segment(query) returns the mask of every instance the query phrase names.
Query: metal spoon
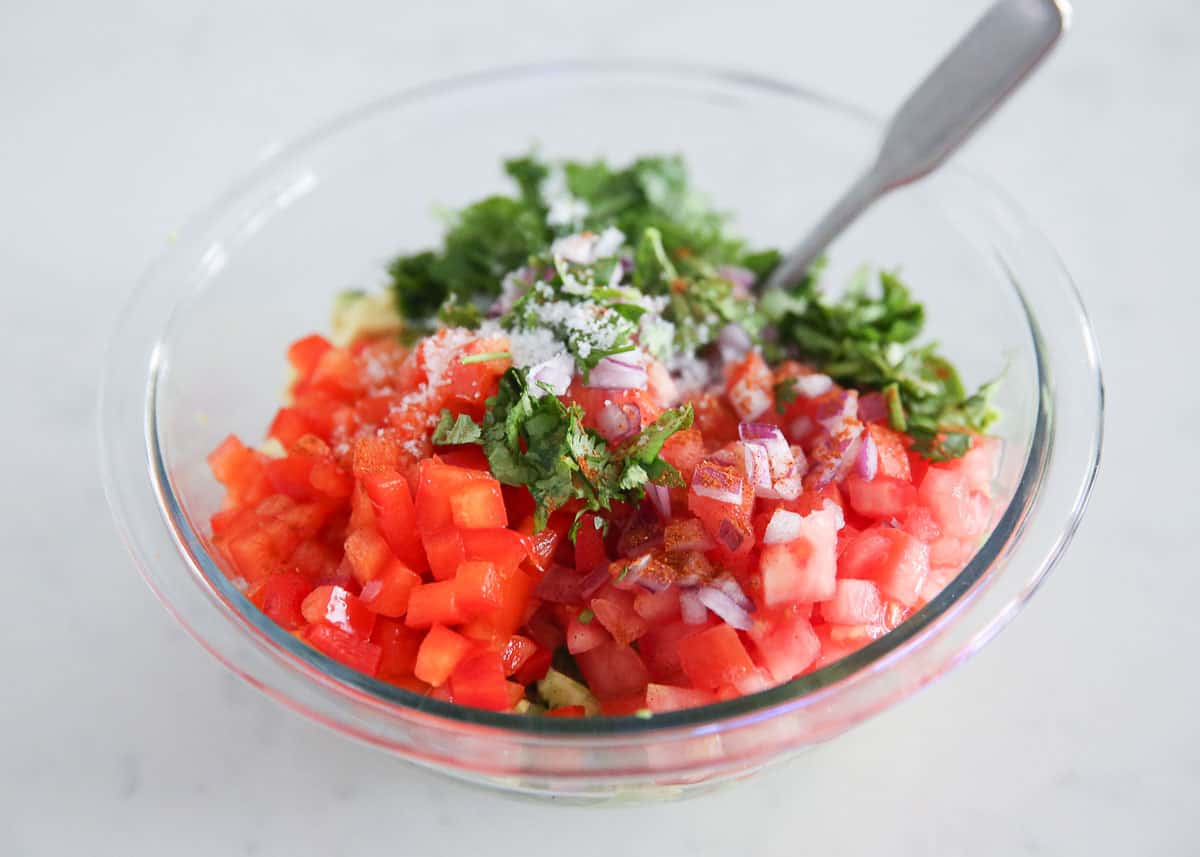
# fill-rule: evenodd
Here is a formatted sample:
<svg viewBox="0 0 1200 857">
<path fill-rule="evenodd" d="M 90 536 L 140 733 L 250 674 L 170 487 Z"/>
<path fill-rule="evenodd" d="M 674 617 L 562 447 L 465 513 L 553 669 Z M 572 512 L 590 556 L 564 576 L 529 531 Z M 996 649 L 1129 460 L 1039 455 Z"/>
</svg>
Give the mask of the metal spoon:
<svg viewBox="0 0 1200 857">
<path fill-rule="evenodd" d="M 792 285 L 802 279 L 811 264 L 870 204 L 889 191 L 923 177 L 940 165 L 1020 84 L 1054 46 L 1069 24 L 1070 7 L 1066 0 L 997 0 L 908 98 L 891 119 L 873 165 L 859 177 L 802 242 L 779 265 L 766 283 L 766 290 Z"/>
</svg>

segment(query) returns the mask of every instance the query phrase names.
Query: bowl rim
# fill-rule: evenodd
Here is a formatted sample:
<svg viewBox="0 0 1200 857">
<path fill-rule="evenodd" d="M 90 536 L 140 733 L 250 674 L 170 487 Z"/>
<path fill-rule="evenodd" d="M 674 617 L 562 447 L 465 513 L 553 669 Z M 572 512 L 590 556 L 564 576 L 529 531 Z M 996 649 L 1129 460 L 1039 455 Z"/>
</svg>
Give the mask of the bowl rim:
<svg viewBox="0 0 1200 857">
<path fill-rule="evenodd" d="M 209 554 L 204 537 L 193 529 L 174 491 L 159 437 L 157 398 L 162 368 L 159 345 L 169 332 L 181 299 L 176 299 L 167 325 L 155 332 L 145 381 L 143 457 L 162 521 L 195 580 L 236 627 L 300 674 L 389 716 L 432 718 L 443 726 L 486 729 L 544 739 L 599 738 L 656 734 L 679 730 L 725 729 L 813 705 L 848 682 L 886 669 L 951 621 L 986 584 L 996 560 L 1016 541 L 1039 496 L 1054 438 L 1054 390 L 1048 379 L 1047 355 L 1036 319 L 1020 285 L 1009 276 L 1031 330 L 1038 389 L 1033 435 L 1013 496 L 988 538 L 956 577 L 936 597 L 892 631 L 838 661 L 773 688 L 722 702 L 641 718 L 634 716 L 603 716 L 581 719 L 546 718 L 477 709 L 420 695 L 362 674 L 333 660 L 295 638 L 252 605 Z M 693 84 L 746 88 L 808 102 L 870 126 L 881 125 L 869 112 L 787 82 L 753 73 L 692 63 L 622 60 L 533 63 L 432 81 L 388 95 L 344 113 L 271 153 L 181 229 L 179 234 L 205 234 L 233 203 L 291 160 L 381 114 L 412 104 L 535 77 L 647 74 L 680 77 Z M 1077 307 L 1101 404 L 1087 468 L 1062 532 L 1043 558 L 1023 601 L 1065 549 L 1083 514 L 1098 467 L 1103 427 L 1103 386 L 1095 340 L 1077 289 L 1056 253 L 1053 257 Z M 114 484 L 112 445 L 131 442 L 107 431 L 104 414 L 110 386 L 120 380 L 107 374 L 101 387 L 100 434 L 105 489 L 114 518 L 149 585 L 190 634 L 234 672 L 270 691 L 197 633 L 158 588 L 131 537 L 129 515 Z M 999 187 L 954 163 L 943 168 L 978 184 L 1048 248 L 1049 244 Z M 153 278 L 157 263 L 142 277 L 141 285 L 127 303 L 110 344 L 107 373 L 126 318 Z M 989 637 L 1017 611 L 1011 604 L 984 627 Z M 172 255 L 168 248 L 158 262 Z"/>
</svg>

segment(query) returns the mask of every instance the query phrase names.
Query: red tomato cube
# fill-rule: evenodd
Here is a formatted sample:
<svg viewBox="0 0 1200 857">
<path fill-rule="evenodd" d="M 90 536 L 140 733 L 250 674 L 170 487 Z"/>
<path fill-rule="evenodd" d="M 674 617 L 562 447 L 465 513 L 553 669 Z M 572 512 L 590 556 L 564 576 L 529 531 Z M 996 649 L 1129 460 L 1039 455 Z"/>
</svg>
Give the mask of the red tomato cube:
<svg viewBox="0 0 1200 857">
<path fill-rule="evenodd" d="M 802 613 L 789 609 L 765 615 L 756 615 L 753 627 L 749 633 L 761 662 L 776 682 L 789 681 L 809 668 L 821 652 L 821 643 L 810 622 Z"/>
<path fill-rule="evenodd" d="M 714 690 L 734 683 L 756 668 L 735 630 L 728 625 L 720 624 L 684 639 L 679 642 L 679 654 L 682 670 L 696 687 Z"/>
<path fill-rule="evenodd" d="M 908 533 L 891 527 L 877 526 L 863 531 L 847 546 L 838 563 L 840 574 L 848 578 L 873 580 L 885 596 L 908 607 L 916 606 L 922 582 L 929 570 L 930 548 Z"/>
<path fill-rule="evenodd" d="M 630 647 L 611 641 L 576 656 L 576 661 L 586 680 L 588 686 L 600 701 L 611 701 L 644 693 L 649 677 L 647 669 L 639 654 Z"/>
</svg>

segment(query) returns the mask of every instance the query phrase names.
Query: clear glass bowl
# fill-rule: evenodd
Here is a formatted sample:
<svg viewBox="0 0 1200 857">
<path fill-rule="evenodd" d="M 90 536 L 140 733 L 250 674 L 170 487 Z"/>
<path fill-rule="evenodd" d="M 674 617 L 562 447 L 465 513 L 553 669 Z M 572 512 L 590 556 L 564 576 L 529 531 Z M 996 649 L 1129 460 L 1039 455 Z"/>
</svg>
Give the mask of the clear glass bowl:
<svg viewBox="0 0 1200 857">
<path fill-rule="evenodd" d="M 830 281 L 838 282 L 862 262 L 900 267 L 930 311 L 932 330 L 972 384 L 1006 371 L 999 399 L 1005 448 L 997 489 L 1004 510 L 980 552 L 942 594 L 895 631 L 837 663 L 772 690 L 719 704 L 651 718 L 530 719 L 453 706 L 374 681 L 326 658 L 264 618 L 222 574 L 207 550 L 207 520 L 221 499 L 204 457 L 229 432 L 260 439 L 285 385 L 284 348 L 297 335 L 325 328 L 332 295 L 343 287 L 377 285 L 389 256 L 433 242 L 441 229 L 435 206 L 456 206 L 504 186 L 498 162 L 535 144 L 548 156 L 628 158 L 644 152 L 682 152 L 701 186 L 756 244 L 789 246 L 870 156 L 881 127 L 861 112 L 780 82 L 713 70 L 651 64 L 571 64 L 494 72 L 405 91 L 339 119 L 269 159 L 191 223 L 149 271 L 119 320 L 106 364 L 100 411 L 104 479 L 115 520 L 149 585 L 195 638 L 231 669 L 291 709 L 391 754 L 466 779 L 516 792 L 591 800 L 675 795 L 739 777 L 837 735 L 913 692 L 977 650 L 1017 612 L 1064 550 L 1079 520 L 1097 466 L 1102 424 L 1102 389 L 1095 343 L 1077 293 L 1053 249 L 998 190 L 971 173 L 952 167 L 883 201 L 833 247 Z"/>
</svg>

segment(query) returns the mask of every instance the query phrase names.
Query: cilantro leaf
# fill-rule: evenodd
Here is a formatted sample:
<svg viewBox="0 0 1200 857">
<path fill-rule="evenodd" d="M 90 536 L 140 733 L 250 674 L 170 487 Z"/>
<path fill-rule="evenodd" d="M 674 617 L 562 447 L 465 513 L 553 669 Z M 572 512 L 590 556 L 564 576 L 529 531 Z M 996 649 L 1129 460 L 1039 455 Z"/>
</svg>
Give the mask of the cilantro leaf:
<svg viewBox="0 0 1200 857">
<path fill-rule="evenodd" d="M 789 405 L 797 400 L 798 394 L 796 388 L 796 377 L 786 377 L 773 385 L 773 389 L 776 413 L 783 415 L 787 410 Z"/>
<path fill-rule="evenodd" d="M 455 445 L 473 443 L 478 443 L 482 435 L 479 425 L 469 416 L 461 413 L 457 418 L 453 417 L 449 410 L 442 409 L 439 422 L 432 435 L 432 442 L 437 445 Z"/>
<path fill-rule="evenodd" d="M 894 272 L 880 272 L 878 293 L 871 292 L 869 272 L 861 270 L 843 296 L 833 301 L 821 294 L 816 283 L 817 269 L 793 288 L 766 296 L 762 305 L 769 320 L 774 323 L 778 347 L 812 363 L 840 383 L 862 389 L 881 391 L 884 395 L 892 428 L 909 433 L 916 442 L 913 448 L 932 461 L 959 457 L 969 449 L 971 433 L 985 431 L 996 415 L 989 402 L 996 382 L 984 385 L 976 393 L 968 395 L 954 366 L 940 354 L 935 344 L 913 346 L 924 326 L 924 309 Z M 789 392 L 776 388 L 777 404 L 781 393 L 787 396 Z"/>
</svg>

